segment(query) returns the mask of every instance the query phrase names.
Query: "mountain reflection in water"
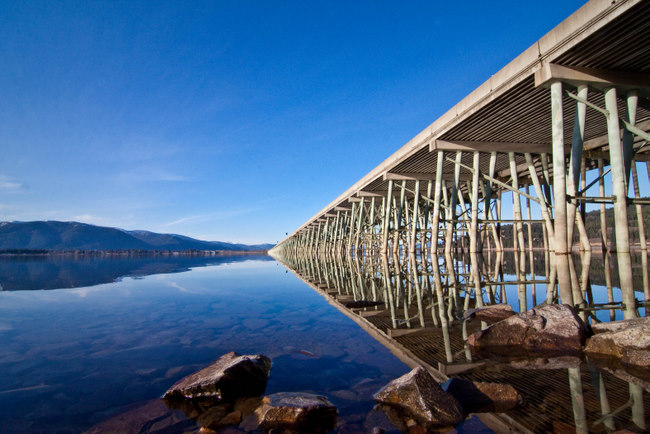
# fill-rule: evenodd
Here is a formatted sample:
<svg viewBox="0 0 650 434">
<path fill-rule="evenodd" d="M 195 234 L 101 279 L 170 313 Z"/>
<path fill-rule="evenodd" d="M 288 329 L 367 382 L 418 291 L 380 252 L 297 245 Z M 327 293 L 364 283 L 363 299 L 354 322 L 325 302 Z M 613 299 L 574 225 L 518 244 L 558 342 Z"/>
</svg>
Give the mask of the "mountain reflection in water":
<svg viewBox="0 0 650 434">
<path fill-rule="evenodd" d="M 168 256 L 155 255 L 133 256 L 93 256 L 71 257 L 67 255 L 28 255 L 10 256 L 0 255 L 0 289 L 5 291 L 54 289 L 84 287 L 115 282 L 125 277 L 140 278 L 150 275 L 184 272 L 196 267 L 200 267 L 252 260 L 274 260 L 265 254 L 235 254 L 222 256 L 192 256 L 188 255 Z"/>
</svg>

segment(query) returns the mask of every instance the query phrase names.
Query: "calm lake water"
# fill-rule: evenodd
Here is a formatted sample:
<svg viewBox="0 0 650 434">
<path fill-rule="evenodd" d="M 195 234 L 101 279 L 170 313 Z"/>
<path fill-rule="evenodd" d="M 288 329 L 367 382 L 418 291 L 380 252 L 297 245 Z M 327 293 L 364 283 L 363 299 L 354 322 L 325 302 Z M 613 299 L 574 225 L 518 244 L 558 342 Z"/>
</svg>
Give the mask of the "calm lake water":
<svg viewBox="0 0 650 434">
<path fill-rule="evenodd" d="M 349 426 L 361 427 L 372 406 L 372 394 L 389 381 L 409 371 L 407 367 L 354 323 L 278 263 L 265 256 L 237 258 L 172 258 L 90 259 L 82 260 L 30 258 L 0 260 L 0 339 L 0 432 L 79 432 L 136 406 L 161 396 L 175 381 L 205 366 L 226 352 L 264 353 L 274 361 L 266 392 L 305 391 L 327 395 L 339 408 L 340 419 Z"/>
</svg>

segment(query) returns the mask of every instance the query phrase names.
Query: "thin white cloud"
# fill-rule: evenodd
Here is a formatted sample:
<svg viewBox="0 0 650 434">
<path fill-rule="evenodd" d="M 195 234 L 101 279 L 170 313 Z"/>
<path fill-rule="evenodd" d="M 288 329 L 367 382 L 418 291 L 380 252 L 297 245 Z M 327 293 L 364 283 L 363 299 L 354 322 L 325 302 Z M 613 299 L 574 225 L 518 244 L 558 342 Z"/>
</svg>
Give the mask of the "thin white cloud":
<svg viewBox="0 0 650 434">
<path fill-rule="evenodd" d="M 0 174 L 0 191 L 8 193 L 16 193 L 20 192 L 24 190 L 24 185 L 21 183 L 10 177 L 5 176 Z"/>
<path fill-rule="evenodd" d="M 200 221 L 204 220 L 207 216 L 206 214 L 200 214 L 202 215 L 197 215 L 185 217 L 179 219 L 171 222 L 166 223 L 161 225 L 163 227 L 168 227 L 192 221 Z"/>
<path fill-rule="evenodd" d="M 222 210 L 210 213 L 206 213 L 183 217 L 168 223 L 162 224 L 161 227 L 168 227 L 190 222 L 195 223 L 218 220 L 222 220 L 263 210 L 265 207 L 257 206 L 259 207 L 241 208 L 235 208 L 227 210 Z"/>
<path fill-rule="evenodd" d="M 188 177 L 166 170 L 149 166 L 143 166 L 117 174 L 117 179 L 121 182 L 127 183 L 144 182 L 180 182 L 189 181 Z"/>
</svg>

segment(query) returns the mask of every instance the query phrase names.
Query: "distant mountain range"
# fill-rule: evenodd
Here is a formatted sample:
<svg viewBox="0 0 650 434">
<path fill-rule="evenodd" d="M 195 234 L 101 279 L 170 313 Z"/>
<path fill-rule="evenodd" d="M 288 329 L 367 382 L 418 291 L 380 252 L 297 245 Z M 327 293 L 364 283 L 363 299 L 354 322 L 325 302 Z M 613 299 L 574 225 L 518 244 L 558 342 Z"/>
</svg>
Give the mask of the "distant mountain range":
<svg viewBox="0 0 650 434">
<path fill-rule="evenodd" d="M 180 235 L 172 234 L 162 234 L 141 230 L 129 231 L 117 228 L 104 227 L 76 222 L 44 221 L 35 221 L 31 222 L 0 222 L 0 250 L 13 249 L 74 250 L 217 250 L 240 251 L 260 251 L 270 249 L 274 244 L 247 245 L 216 241 L 203 241 Z"/>
</svg>

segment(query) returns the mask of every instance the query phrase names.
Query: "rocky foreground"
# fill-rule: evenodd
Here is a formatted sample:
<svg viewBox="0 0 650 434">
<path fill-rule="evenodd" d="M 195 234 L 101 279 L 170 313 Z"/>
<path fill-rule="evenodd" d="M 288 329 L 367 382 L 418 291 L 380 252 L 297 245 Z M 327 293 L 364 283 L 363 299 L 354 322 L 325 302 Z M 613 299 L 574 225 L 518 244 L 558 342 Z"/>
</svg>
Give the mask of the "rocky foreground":
<svg viewBox="0 0 650 434">
<path fill-rule="evenodd" d="M 565 305 L 543 305 L 520 314 L 512 314 L 488 327 L 469 336 L 468 345 L 474 355 L 485 358 L 494 357 L 521 358 L 513 363 L 525 364 L 534 364 L 534 359 L 542 357 L 547 358 L 555 357 L 559 362 L 571 364 L 571 357 L 575 358 L 573 364 L 578 366 L 580 357 L 584 354 L 599 367 L 634 377 L 636 382 L 646 388 L 650 385 L 650 317 L 594 324 L 590 326 L 584 323 L 572 307 Z M 480 319 L 493 316 L 494 312 L 507 312 L 506 308 L 496 308 L 492 306 L 484 309 L 475 309 L 471 316 Z"/>
<path fill-rule="evenodd" d="M 164 395 L 164 405 L 158 400 L 97 426 L 89 432 L 148 432 L 158 424 L 163 431 L 186 430 L 188 421 L 167 408 L 178 410 L 200 427 L 200 433 L 238 433 L 249 432 L 282 433 L 320 433 L 336 430 L 338 410 L 327 397 L 304 392 L 282 392 L 263 396 L 273 363 L 264 355 L 242 355 L 232 352 L 224 355 L 208 366 L 176 382 Z M 644 318 L 587 326 L 571 307 L 562 305 L 544 305 L 517 315 L 505 306 L 469 310 L 465 320 L 477 319 L 493 324 L 467 337 L 469 348 L 476 357 L 510 358 L 508 366 L 518 368 L 554 369 L 578 366 L 583 354 L 615 374 L 648 387 L 650 383 L 650 319 Z M 390 382 L 373 396 L 377 404 L 366 420 L 372 422 L 369 431 L 375 433 L 397 430 L 412 433 L 438 432 L 452 430 L 473 414 L 506 412 L 521 405 L 523 398 L 515 388 L 507 384 L 477 382 L 454 378 L 440 385 L 424 367 L 418 367 L 407 374 Z"/>
</svg>

